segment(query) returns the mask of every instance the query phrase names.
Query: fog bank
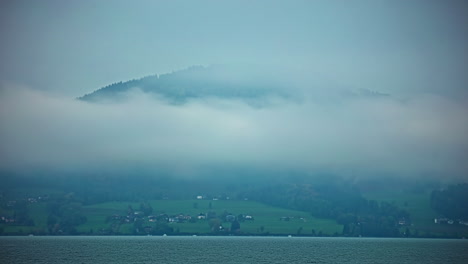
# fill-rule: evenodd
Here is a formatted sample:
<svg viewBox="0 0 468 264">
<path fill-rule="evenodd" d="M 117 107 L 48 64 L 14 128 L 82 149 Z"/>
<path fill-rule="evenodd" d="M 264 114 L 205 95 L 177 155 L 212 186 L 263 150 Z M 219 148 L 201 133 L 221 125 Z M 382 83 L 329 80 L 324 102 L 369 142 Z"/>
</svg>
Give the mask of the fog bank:
<svg viewBox="0 0 468 264">
<path fill-rule="evenodd" d="M 0 168 L 7 171 L 44 170 L 93 171 L 97 172 L 133 168 L 147 169 L 168 168 L 176 175 L 197 177 L 198 168 L 211 167 L 265 168 L 271 170 L 327 171 L 343 175 L 363 176 L 386 175 L 468 178 L 468 141 L 467 102 L 429 94 L 421 94 L 405 100 L 397 100 L 392 97 L 353 97 L 319 103 L 320 100 L 289 101 L 270 97 L 268 107 L 253 107 L 239 100 L 225 100 L 213 98 L 193 99 L 182 105 L 172 105 L 156 96 L 143 93 L 136 88 L 127 94 L 128 100 L 95 104 L 24 88 L 10 87 L 1 89 L 0 107 Z"/>
</svg>

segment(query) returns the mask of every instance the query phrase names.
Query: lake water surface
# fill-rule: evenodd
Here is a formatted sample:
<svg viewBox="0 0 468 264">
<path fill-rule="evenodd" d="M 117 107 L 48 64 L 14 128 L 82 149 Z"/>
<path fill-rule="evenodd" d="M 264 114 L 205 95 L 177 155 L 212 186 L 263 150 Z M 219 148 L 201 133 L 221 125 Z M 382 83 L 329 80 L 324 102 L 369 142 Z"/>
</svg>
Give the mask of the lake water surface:
<svg viewBox="0 0 468 264">
<path fill-rule="evenodd" d="M 366 238 L 320 238 L 280 237 L 157 237 L 124 237 L 0 237 L 0 263 L 468 263 L 468 240 L 461 240 Z"/>
</svg>

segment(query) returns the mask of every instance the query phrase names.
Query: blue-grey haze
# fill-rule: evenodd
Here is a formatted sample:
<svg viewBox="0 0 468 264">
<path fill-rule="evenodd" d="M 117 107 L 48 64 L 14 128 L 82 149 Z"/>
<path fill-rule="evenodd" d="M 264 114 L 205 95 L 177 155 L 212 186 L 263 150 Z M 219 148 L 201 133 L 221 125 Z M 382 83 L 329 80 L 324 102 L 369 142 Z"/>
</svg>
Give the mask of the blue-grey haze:
<svg viewBox="0 0 468 264">
<path fill-rule="evenodd" d="M 250 167 L 327 171 L 354 176 L 397 175 L 423 177 L 467 178 L 468 168 L 468 102 L 467 90 L 468 36 L 468 6 L 465 1 L 384 1 L 111 1 L 7 1 L 0 3 L 0 170 L 9 172 L 52 171 L 90 171 L 107 172 L 139 167 L 149 169 L 163 166 L 175 168 L 175 174 L 194 176 L 205 166 Z M 117 103 L 93 104 L 78 101 L 74 99 L 111 83 L 154 74 L 167 73 L 194 65 L 214 65 L 239 65 L 246 72 L 262 69 L 271 75 L 264 78 L 285 80 L 301 91 L 301 99 L 293 102 L 267 97 L 268 108 L 254 108 L 242 101 L 211 98 L 193 100 L 183 105 L 172 105 L 141 92 L 137 87 L 128 92 L 128 101 Z M 392 96 L 383 98 L 329 98 L 329 90 L 348 89 L 352 91 L 378 91 Z"/>
<path fill-rule="evenodd" d="M 156 73 L 163 73 L 193 65 L 244 63 L 279 64 L 320 73 L 349 85 L 370 89 L 376 88 L 390 92 L 396 91 L 407 93 L 432 91 L 444 94 L 456 94 L 466 89 L 468 52 L 468 4 L 462 0 L 436 1 L 432 0 L 394 1 L 381 0 L 329 1 L 210 1 L 131 1 L 120 0 L 110 3 L 103 1 L 8 1 L 2 1 L 0 12 L 0 31 L 2 42 L 0 46 L 0 80 L 77 96 L 113 82 L 130 79 Z"/>
</svg>

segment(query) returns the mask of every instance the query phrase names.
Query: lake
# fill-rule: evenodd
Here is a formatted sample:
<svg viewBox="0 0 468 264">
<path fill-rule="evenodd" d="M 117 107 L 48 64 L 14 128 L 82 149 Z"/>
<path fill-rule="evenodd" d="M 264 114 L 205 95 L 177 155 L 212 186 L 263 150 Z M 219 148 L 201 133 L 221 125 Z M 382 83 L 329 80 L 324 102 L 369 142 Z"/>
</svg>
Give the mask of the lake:
<svg viewBox="0 0 468 264">
<path fill-rule="evenodd" d="M 119 237 L 0 237 L 0 263 L 362 263 L 468 263 L 468 240 L 416 239 L 366 238 L 317 238 L 295 237 L 199 237 L 158 237 L 154 236 L 140 237 L 123 236 Z"/>
</svg>

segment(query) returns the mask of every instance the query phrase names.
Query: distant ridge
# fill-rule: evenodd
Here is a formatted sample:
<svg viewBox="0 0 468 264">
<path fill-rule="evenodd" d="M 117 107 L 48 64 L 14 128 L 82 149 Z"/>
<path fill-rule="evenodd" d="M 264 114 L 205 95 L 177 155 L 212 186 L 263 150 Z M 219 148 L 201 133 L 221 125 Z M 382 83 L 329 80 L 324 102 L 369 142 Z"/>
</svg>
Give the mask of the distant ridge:
<svg viewBox="0 0 468 264">
<path fill-rule="evenodd" d="M 306 76 L 310 80 L 304 82 L 302 76 L 290 71 L 271 68 L 267 69 L 261 67 L 222 65 L 215 65 L 211 66 L 194 66 L 181 70 L 159 75 L 152 75 L 123 82 L 114 83 L 78 98 L 83 101 L 96 102 L 122 99 L 132 89 L 140 89 L 143 93 L 154 94 L 174 104 L 182 104 L 191 99 L 212 97 L 226 99 L 236 99 L 244 101 L 253 106 L 259 106 L 263 105 L 267 97 L 277 97 L 296 101 L 300 101 L 306 96 L 317 102 L 323 102 L 329 100 L 363 97 L 381 98 L 390 96 L 389 94 L 367 89 L 354 89 L 333 84 L 333 81 L 323 80 L 318 76 Z"/>
<path fill-rule="evenodd" d="M 211 97 L 239 99 L 256 99 L 268 96 L 277 96 L 286 97 L 287 93 L 279 83 L 269 79 L 267 72 L 261 73 L 257 71 L 253 73 L 247 70 L 226 66 L 193 66 L 188 68 L 170 73 L 159 75 L 152 75 L 141 78 L 123 82 L 114 83 L 78 98 L 80 100 L 92 102 L 96 102 L 102 100 L 115 99 L 127 92 L 133 88 L 137 88 L 146 93 L 154 93 L 174 103 L 182 103 L 189 99 L 194 98 Z"/>
</svg>

